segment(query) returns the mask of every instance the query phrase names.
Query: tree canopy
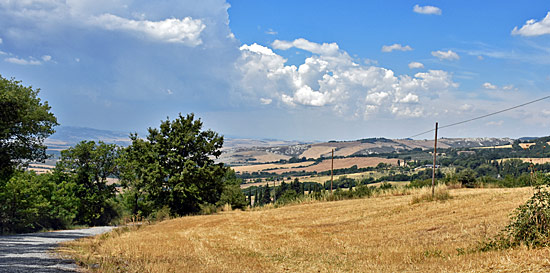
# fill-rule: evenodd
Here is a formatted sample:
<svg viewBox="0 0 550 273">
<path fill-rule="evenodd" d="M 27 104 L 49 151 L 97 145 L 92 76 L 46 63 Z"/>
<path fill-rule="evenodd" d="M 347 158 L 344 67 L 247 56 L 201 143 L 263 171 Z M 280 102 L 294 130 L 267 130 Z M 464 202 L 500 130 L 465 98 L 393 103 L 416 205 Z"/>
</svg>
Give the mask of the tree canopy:
<svg viewBox="0 0 550 273">
<path fill-rule="evenodd" d="M 57 125 L 57 119 L 50 111 L 50 107 L 47 102 L 42 102 L 38 97 L 39 89 L 35 89 L 21 85 L 21 82 L 13 79 L 6 79 L 0 76 L 0 181 L 7 181 L 17 166 L 32 161 L 42 161 L 47 158 L 46 151 L 46 146 L 43 145 L 43 141 L 50 135 L 54 133 L 53 127 Z"/>
<path fill-rule="evenodd" d="M 232 179 L 226 179 L 227 168 L 221 163 L 215 163 L 214 159 L 220 156 L 224 138 L 211 130 L 202 130 L 202 121 L 194 119 L 194 114 L 189 114 L 184 117 L 180 114 L 174 121 L 168 120 L 161 122 L 160 128 L 148 128 L 148 135 L 145 140 L 139 139 L 136 134 L 131 136 L 132 143 L 125 151 L 122 162 L 121 175 L 124 185 L 128 186 L 132 192 L 131 202 L 133 212 L 144 211 L 152 204 L 156 208 L 168 207 L 173 215 L 183 215 L 199 212 L 201 205 L 217 203 L 228 183 L 234 184 Z"/>
</svg>

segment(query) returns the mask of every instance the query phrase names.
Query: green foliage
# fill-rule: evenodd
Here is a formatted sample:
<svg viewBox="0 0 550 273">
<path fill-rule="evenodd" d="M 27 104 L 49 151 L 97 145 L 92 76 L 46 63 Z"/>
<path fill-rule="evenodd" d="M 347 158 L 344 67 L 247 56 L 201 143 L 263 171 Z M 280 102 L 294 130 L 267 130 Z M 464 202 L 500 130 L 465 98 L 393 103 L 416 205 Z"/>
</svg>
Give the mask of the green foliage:
<svg viewBox="0 0 550 273">
<path fill-rule="evenodd" d="M 461 170 L 456 176 L 456 180 L 463 186 L 468 188 L 472 188 L 475 186 L 477 174 L 472 170 L 468 168 L 468 169 Z"/>
<path fill-rule="evenodd" d="M 190 114 L 184 117 L 180 114 L 178 118 L 173 121 L 167 120 L 162 122 L 159 129 L 149 128 L 146 140 L 139 139 L 136 134 L 131 136 L 132 144 L 124 152 L 120 171 L 124 186 L 129 189 L 134 196 L 133 199 L 132 212 L 150 212 L 149 201 L 154 208 L 169 207 L 172 215 L 184 215 L 201 211 L 201 205 L 210 204 L 216 204 L 220 199 L 223 191 L 230 187 L 223 182 L 228 168 L 221 163 L 216 164 L 213 159 L 221 155 L 221 148 L 223 144 L 223 137 L 210 130 L 202 131 L 202 121 L 194 119 L 194 115 Z"/>
<path fill-rule="evenodd" d="M 272 202 L 271 197 L 271 190 L 269 186 L 269 184 L 265 184 L 267 185 L 263 188 L 263 192 L 262 195 L 260 199 L 260 205 L 263 205 L 268 204 Z"/>
<path fill-rule="evenodd" d="M 431 186 L 432 182 L 432 181 L 431 177 L 430 179 L 416 180 L 411 181 L 408 186 L 412 188 L 420 188 L 424 187 Z"/>
<path fill-rule="evenodd" d="M 218 202 L 215 203 L 219 206 L 222 206 L 228 204 L 234 209 L 244 209 L 248 206 L 249 202 L 247 202 L 246 197 L 243 192 L 240 188 L 241 180 L 236 178 L 235 173 L 232 169 L 228 169 L 224 177 L 224 182 L 223 180 L 224 185 L 222 193 Z"/>
<path fill-rule="evenodd" d="M 366 185 L 360 185 L 356 187 L 355 191 L 354 191 L 356 196 L 359 198 L 368 197 L 372 196 L 373 191 L 371 187 L 369 187 Z"/>
<path fill-rule="evenodd" d="M 34 89 L 21 85 L 20 82 L 13 79 L 9 80 L 0 76 L 0 183 L 4 183 L 11 177 L 17 166 L 24 164 L 30 161 L 44 161 L 47 157 L 43 141 L 54 132 L 53 127 L 57 125 L 57 119 L 50 111 L 50 107 L 47 102 L 43 102 L 37 97 L 40 89 Z"/>
<path fill-rule="evenodd" d="M 115 196 L 115 185 L 107 185 L 107 177 L 116 174 L 116 160 L 118 155 L 118 151 L 115 144 L 106 144 L 100 141 L 97 145 L 94 141 L 83 141 L 73 147 L 61 152 L 61 158 L 56 167 L 57 171 L 71 174 L 71 178 L 77 186 L 76 195 L 80 202 L 78 211 L 77 220 L 77 224 L 94 225 L 104 225 L 109 223 L 113 218 L 118 215 L 110 200 Z"/>
<path fill-rule="evenodd" d="M 550 191 L 548 186 L 536 187 L 534 195 L 524 204 L 520 206 L 515 210 L 515 214 L 511 218 L 511 222 L 497 237 L 482 244 L 479 248 L 480 251 L 485 251 L 497 249 L 504 249 L 521 245 L 525 245 L 528 247 L 545 247 L 550 246 Z"/>
<path fill-rule="evenodd" d="M 384 190 L 391 189 L 393 187 L 392 184 L 391 184 L 387 182 L 383 182 L 379 187 L 380 190 Z"/>
<path fill-rule="evenodd" d="M 76 185 L 67 178 L 66 174 L 58 173 L 38 175 L 30 172 L 16 172 L 12 178 L 6 183 L 0 186 L 0 233 L 21 232 L 28 232 L 46 229 L 58 229 L 65 228 L 71 225 L 76 216 L 78 208 L 78 199 L 74 194 Z"/>
</svg>

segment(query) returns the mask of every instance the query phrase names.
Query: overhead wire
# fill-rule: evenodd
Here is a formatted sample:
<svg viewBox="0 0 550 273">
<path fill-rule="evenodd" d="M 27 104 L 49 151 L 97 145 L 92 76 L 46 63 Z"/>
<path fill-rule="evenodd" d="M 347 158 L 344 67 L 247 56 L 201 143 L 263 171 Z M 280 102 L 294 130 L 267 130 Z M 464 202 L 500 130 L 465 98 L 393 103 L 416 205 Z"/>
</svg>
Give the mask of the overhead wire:
<svg viewBox="0 0 550 273">
<path fill-rule="evenodd" d="M 508 111 L 522 107 L 530 104 L 550 98 L 550 95 L 541 98 L 508 108 L 494 112 L 480 116 L 461 121 L 446 125 L 440 126 L 439 125 L 439 129 L 447 128 L 450 127 L 458 125 L 477 120 L 487 117 L 502 113 Z M 408 137 L 409 138 L 417 137 L 418 136 L 435 131 L 435 129 L 431 129 Z"/>
</svg>

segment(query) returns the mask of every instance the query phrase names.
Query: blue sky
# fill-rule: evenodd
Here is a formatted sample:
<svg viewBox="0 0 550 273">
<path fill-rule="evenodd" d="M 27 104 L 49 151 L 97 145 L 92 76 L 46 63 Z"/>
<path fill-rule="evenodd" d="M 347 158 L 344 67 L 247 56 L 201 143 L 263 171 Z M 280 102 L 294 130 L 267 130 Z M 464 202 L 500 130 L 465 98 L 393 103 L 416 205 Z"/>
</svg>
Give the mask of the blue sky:
<svg viewBox="0 0 550 273">
<path fill-rule="evenodd" d="M 550 89 L 550 1 L 220 1 L 182 1 L 178 0 L 146 1 L 118 0 L 112 1 L 0 0 L 0 75 L 41 89 L 40 97 L 48 101 L 61 124 L 131 132 L 144 132 L 147 127 L 156 127 L 167 117 L 193 112 L 204 121 L 205 126 L 228 136 L 296 140 L 346 140 L 370 137 L 404 138 L 432 128 L 436 121 L 443 125 L 475 117 L 549 95 Z M 550 135 L 550 100 L 536 103 L 523 108 L 440 131 L 442 137 L 513 137 Z"/>
</svg>

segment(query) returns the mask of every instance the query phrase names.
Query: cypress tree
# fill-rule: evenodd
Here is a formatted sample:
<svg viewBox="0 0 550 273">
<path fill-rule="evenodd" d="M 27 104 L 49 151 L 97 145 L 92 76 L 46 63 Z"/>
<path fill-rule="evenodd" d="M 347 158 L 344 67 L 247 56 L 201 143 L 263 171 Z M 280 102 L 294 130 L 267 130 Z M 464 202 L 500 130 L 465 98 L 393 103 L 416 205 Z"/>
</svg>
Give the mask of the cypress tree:
<svg viewBox="0 0 550 273">
<path fill-rule="evenodd" d="M 269 187 L 269 184 L 266 184 L 266 187 L 264 189 L 263 195 L 261 199 L 263 205 L 271 203 L 271 191 Z"/>
</svg>

